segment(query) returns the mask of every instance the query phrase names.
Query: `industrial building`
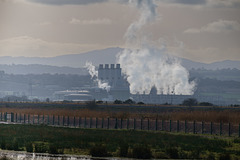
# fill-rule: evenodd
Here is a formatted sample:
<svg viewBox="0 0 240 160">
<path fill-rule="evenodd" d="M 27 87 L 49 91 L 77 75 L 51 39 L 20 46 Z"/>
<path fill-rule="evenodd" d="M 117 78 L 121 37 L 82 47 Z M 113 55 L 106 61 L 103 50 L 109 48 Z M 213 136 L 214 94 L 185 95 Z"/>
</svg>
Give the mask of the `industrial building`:
<svg viewBox="0 0 240 160">
<path fill-rule="evenodd" d="M 122 73 L 122 68 L 121 70 L 120 64 L 104 64 L 106 65 L 100 64 L 98 68 L 98 78 L 102 83 L 106 83 L 110 86 L 110 90 L 108 91 L 104 89 L 98 87 L 98 84 L 95 84 L 95 86 L 84 87 L 79 90 L 72 90 L 58 91 L 54 93 L 54 99 L 57 100 L 81 101 L 97 100 L 108 101 L 113 101 L 117 99 L 124 101 L 128 99 L 132 99 L 136 102 L 143 102 L 147 104 L 180 104 L 186 99 L 190 98 L 194 98 L 201 102 L 209 102 L 216 105 L 225 105 L 230 104 L 233 102 L 228 102 L 220 97 L 195 95 L 180 95 L 168 94 L 170 95 L 157 94 L 157 90 L 154 86 L 149 94 L 130 94 L 129 84 Z"/>
</svg>

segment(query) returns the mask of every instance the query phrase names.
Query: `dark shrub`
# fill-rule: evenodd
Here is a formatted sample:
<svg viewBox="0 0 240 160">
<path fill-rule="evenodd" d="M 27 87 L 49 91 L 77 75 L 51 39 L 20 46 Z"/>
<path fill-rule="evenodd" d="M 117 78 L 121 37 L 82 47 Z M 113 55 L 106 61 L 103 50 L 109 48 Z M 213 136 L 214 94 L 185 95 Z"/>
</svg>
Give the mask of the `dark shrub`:
<svg viewBox="0 0 240 160">
<path fill-rule="evenodd" d="M 215 160 L 215 157 L 213 153 L 211 153 L 207 156 L 206 160 Z"/>
<path fill-rule="evenodd" d="M 103 145 L 97 145 L 93 146 L 90 150 L 90 154 L 94 157 L 107 157 L 108 155 L 106 147 Z"/>
<path fill-rule="evenodd" d="M 6 145 L 6 149 L 9 150 L 13 150 L 13 144 L 11 143 L 7 143 Z"/>
<path fill-rule="evenodd" d="M 133 149 L 132 154 L 133 158 L 144 159 L 150 159 L 152 157 L 152 153 L 150 149 L 151 148 L 146 147 L 148 146 L 144 146 L 140 145 L 142 146 L 135 146 Z"/>
<path fill-rule="evenodd" d="M 128 146 L 128 144 L 123 142 L 123 143 L 120 144 L 120 148 L 119 155 L 121 157 L 127 157 L 128 153 L 129 144 Z"/>
<path fill-rule="evenodd" d="M 30 142 L 29 142 L 25 144 L 26 150 L 28 152 L 33 152 L 33 144 Z"/>
<path fill-rule="evenodd" d="M 58 151 L 58 149 L 56 145 L 52 144 L 49 146 L 49 150 L 48 153 L 53 154 L 59 154 Z"/>
<path fill-rule="evenodd" d="M 6 143 L 4 139 L 2 139 L 1 144 L 1 149 L 4 149 L 2 150 L 6 149 Z"/>
<path fill-rule="evenodd" d="M 46 153 L 48 150 L 48 146 L 45 144 L 41 142 L 42 143 L 36 143 L 35 146 L 35 152 L 38 153 Z"/>
<path fill-rule="evenodd" d="M 13 141 L 12 147 L 14 151 L 19 151 L 20 150 L 18 141 L 15 137 Z"/>
<path fill-rule="evenodd" d="M 231 157 L 229 153 L 224 153 L 226 154 L 221 154 L 219 158 L 219 160 L 231 160 Z"/>
<path fill-rule="evenodd" d="M 167 149 L 166 150 L 167 155 L 168 154 L 170 158 L 177 159 L 179 158 L 178 149 L 176 148 L 169 148 Z"/>
</svg>

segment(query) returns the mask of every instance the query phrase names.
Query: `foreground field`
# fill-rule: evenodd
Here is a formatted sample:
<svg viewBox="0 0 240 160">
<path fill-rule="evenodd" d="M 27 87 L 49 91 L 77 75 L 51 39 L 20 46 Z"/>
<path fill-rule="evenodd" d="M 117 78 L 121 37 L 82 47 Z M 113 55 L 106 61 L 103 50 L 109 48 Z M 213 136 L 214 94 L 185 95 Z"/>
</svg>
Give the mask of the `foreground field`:
<svg viewBox="0 0 240 160">
<path fill-rule="evenodd" d="M 0 146 L 2 149 L 15 150 L 26 150 L 29 152 L 53 153 L 78 154 L 84 155 L 103 156 L 111 157 L 112 156 L 121 157 L 144 158 L 200 158 L 221 159 L 240 158 L 240 138 L 224 138 L 209 136 L 208 135 L 202 136 L 179 134 L 175 133 L 142 131 L 126 130 L 83 129 L 77 128 L 72 128 L 52 127 L 40 125 L 5 125 L 1 124 L 0 127 Z"/>
</svg>

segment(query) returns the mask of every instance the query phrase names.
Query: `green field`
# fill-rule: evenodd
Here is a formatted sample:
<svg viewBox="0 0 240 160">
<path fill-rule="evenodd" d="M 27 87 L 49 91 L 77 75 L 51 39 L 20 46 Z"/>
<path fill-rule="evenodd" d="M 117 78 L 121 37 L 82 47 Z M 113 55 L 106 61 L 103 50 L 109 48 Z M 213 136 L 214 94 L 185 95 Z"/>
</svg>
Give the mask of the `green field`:
<svg viewBox="0 0 240 160">
<path fill-rule="evenodd" d="M 86 155 L 114 157 L 148 158 L 204 158 L 217 159 L 221 158 L 226 159 L 231 158 L 235 159 L 240 158 L 240 138 L 223 137 L 219 137 L 207 135 L 202 136 L 200 135 L 182 134 L 165 132 L 139 131 L 131 130 L 112 130 L 90 129 L 70 128 L 54 127 L 39 125 L 8 125 L 0 124 L 0 148 L 11 150 L 26 150 L 30 152 L 50 153 L 59 154 L 57 153 Z"/>
</svg>

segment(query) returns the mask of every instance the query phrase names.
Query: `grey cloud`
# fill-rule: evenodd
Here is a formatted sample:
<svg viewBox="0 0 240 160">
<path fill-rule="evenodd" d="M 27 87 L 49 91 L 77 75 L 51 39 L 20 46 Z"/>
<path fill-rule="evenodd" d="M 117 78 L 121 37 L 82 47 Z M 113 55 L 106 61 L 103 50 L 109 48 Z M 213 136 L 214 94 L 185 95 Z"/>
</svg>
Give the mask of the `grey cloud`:
<svg viewBox="0 0 240 160">
<path fill-rule="evenodd" d="M 176 3 L 180 4 L 193 5 L 205 4 L 208 2 L 205 0 L 158 0 L 160 1 L 168 3 Z"/>
<path fill-rule="evenodd" d="M 50 5 L 86 5 L 96 3 L 100 3 L 108 1 L 109 0 L 29 0 L 27 1 L 33 2 L 45 4 Z"/>
<path fill-rule="evenodd" d="M 201 32 L 216 33 L 224 32 L 239 31 L 240 29 L 240 23 L 236 21 L 220 20 L 219 21 L 215 21 L 211 23 L 207 24 L 207 25 L 200 28 L 190 28 L 184 31 L 184 33 L 203 33 Z"/>
</svg>

